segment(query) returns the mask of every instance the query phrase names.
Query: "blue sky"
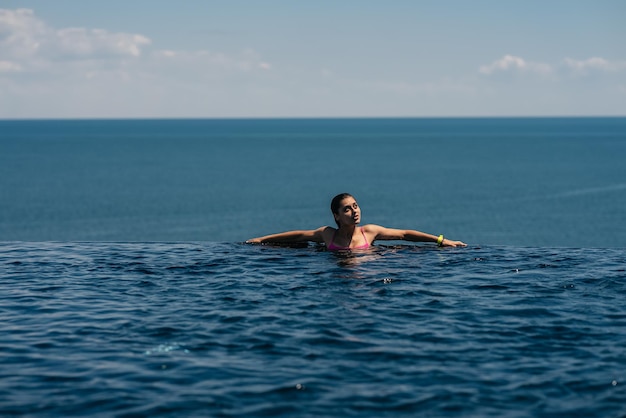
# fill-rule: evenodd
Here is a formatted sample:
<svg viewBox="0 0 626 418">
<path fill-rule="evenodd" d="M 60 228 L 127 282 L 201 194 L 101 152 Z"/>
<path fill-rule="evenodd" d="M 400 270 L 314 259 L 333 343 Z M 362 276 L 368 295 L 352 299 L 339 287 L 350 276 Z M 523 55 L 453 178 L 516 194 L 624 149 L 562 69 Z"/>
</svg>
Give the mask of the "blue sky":
<svg viewBox="0 0 626 418">
<path fill-rule="evenodd" d="M 219 117 L 298 117 L 589 116 L 626 114 L 626 0 L 562 1 L 445 1 L 178 1 L 146 0 L 93 2 L 58 0 L 4 1 L 0 1 L 0 118 Z"/>
</svg>

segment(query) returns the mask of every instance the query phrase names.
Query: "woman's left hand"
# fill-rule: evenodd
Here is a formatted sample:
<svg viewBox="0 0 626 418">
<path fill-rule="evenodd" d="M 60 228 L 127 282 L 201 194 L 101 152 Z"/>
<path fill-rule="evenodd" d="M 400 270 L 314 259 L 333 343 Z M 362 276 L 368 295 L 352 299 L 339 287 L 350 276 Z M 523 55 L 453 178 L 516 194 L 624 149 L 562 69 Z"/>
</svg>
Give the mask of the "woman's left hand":
<svg viewBox="0 0 626 418">
<path fill-rule="evenodd" d="M 447 239 L 444 239 L 441 245 L 441 246 L 452 247 L 465 247 L 468 245 L 463 242 L 459 241 L 455 241 Z"/>
</svg>

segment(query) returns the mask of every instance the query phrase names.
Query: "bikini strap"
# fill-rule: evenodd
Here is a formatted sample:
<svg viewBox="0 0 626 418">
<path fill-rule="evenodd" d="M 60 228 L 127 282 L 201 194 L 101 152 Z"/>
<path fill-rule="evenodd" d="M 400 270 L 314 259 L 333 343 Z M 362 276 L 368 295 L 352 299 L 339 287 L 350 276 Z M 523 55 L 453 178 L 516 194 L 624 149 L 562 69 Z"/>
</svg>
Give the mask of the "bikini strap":
<svg viewBox="0 0 626 418">
<path fill-rule="evenodd" d="M 365 243 L 369 246 L 369 241 L 368 241 L 363 229 L 363 227 L 360 227 L 360 229 L 362 233 Z"/>
<path fill-rule="evenodd" d="M 337 246 L 334 244 L 334 240 L 337 232 L 337 229 L 335 229 L 329 245 L 328 244 L 328 248 L 335 247 Z"/>
</svg>

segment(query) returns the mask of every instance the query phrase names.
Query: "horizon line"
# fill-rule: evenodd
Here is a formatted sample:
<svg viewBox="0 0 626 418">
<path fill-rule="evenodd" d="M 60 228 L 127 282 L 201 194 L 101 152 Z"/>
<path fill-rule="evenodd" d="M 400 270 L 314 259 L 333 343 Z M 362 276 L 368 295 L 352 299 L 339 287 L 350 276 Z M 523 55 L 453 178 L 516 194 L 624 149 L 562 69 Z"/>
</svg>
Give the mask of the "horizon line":
<svg viewBox="0 0 626 418">
<path fill-rule="evenodd" d="M 162 116 L 112 117 L 100 117 L 96 116 L 86 117 L 20 117 L 6 118 L 0 117 L 0 121 L 67 121 L 128 120 L 224 120 L 337 120 L 376 119 L 380 120 L 407 119 L 584 119 L 611 119 L 626 118 L 626 115 L 535 115 L 521 115 L 471 116 L 222 116 L 218 117 L 214 116 Z"/>
</svg>

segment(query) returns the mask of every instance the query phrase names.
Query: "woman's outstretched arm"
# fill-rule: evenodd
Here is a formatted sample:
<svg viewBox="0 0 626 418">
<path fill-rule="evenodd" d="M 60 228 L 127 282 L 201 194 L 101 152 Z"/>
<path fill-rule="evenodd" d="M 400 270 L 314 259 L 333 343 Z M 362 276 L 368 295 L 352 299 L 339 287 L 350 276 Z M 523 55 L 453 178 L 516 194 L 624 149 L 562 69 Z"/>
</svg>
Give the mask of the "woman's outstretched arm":
<svg viewBox="0 0 626 418">
<path fill-rule="evenodd" d="M 309 241 L 321 243 L 324 243 L 324 232 L 328 227 L 321 227 L 314 230 L 297 230 L 268 235 L 256 238 L 253 238 L 246 241 L 248 243 L 286 243 L 305 242 Z"/>
<path fill-rule="evenodd" d="M 414 230 L 403 230 L 383 227 L 378 225 L 367 225 L 364 230 L 373 236 L 373 240 L 402 240 L 416 242 L 434 242 L 441 246 L 460 247 L 466 246 L 464 242 L 447 239 L 442 235 L 438 236 Z"/>
</svg>

